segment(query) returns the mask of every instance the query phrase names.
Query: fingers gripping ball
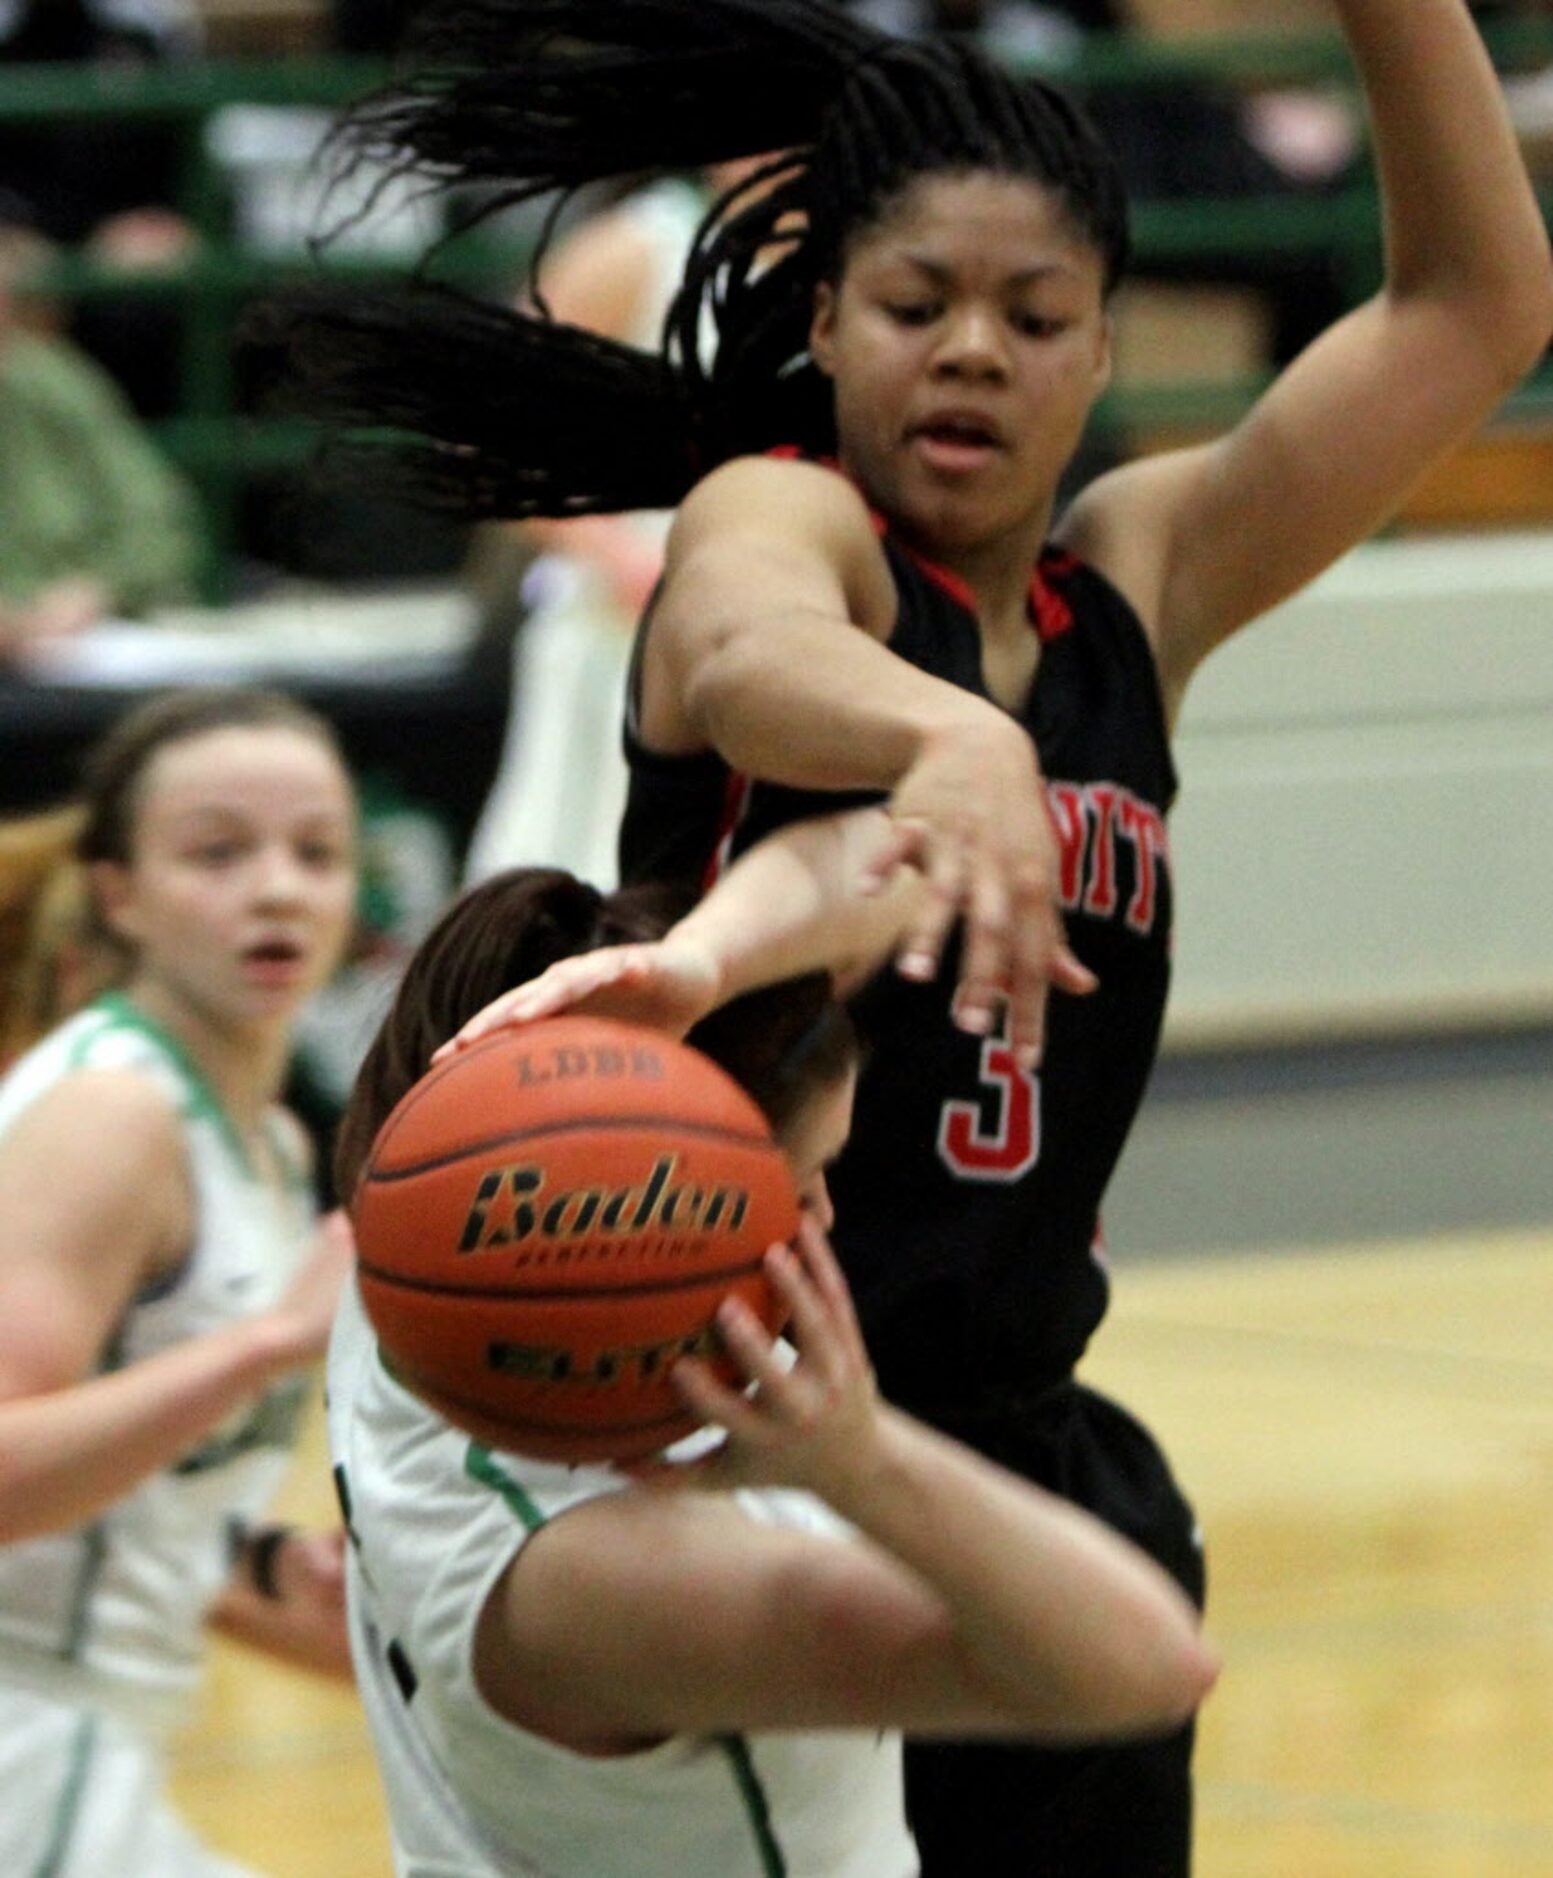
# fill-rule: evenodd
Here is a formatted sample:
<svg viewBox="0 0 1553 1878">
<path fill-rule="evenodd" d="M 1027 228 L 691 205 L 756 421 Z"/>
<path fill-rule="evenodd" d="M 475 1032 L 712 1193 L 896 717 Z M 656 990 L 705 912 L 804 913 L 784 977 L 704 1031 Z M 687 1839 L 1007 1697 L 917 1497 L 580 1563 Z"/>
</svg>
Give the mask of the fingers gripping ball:
<svg viewBox="0 0 1553 1878">
<path fill-rule="evenodd" d="M 773 1330 L 783 1315 L 763 1273 L 763 1253 L 796 1231 L 797 1202 L 788 1165 L 757 1106 L 722 1070 L 687 1045 L 636 1027 L 590 1018 L 564 1017 L 494 1034 L 435 1068 L 405 1095 L 377 1136 L 353 1201 L 361 1293 L 391 1372 L 450 1421 L 489 1444 L 562 1461 L 634 1459 L 652 1452 L 696 1426 L 667 1380 L 681 1354 L 719 1355 L 711 1323 L 720 1301 L 737 1292 Z"/>
</svg>

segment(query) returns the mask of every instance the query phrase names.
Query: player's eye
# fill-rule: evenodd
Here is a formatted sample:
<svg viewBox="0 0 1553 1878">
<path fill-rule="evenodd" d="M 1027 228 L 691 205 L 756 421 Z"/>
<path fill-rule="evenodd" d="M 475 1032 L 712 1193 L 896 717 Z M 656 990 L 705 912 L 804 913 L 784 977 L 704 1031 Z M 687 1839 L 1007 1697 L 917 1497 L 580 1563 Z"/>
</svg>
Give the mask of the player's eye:
<svg viewBox="0 0 1553 1878">
<path fill-rule="evenodd" d="M 919 300 L 888 302 L 886 309 L 891 319 L 899 325 L 910 327 L 925 326 L 941 315 L 942 308 L 938 302 Z"/>
<path fill-rule="evenodd" d="M 1012 322 L 1016 330 L 1024 336 L 1042 338 L 1054 337 L 1067 329 L 1069 322 L 1063 319 L 1028 311 L 1018 311 L 1012 317 Z"/>
</svg>

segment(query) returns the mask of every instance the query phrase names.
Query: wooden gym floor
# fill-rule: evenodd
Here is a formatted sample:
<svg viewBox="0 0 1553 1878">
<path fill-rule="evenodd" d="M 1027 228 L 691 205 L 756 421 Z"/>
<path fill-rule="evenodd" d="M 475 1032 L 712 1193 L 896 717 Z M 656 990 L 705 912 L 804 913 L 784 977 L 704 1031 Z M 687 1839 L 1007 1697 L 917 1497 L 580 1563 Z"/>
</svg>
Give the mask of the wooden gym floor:
<svg viewBox="0 0 1553 1878">
<path fill-rule="evenodd" d="M 1203 1517 L 1209 1540 L 1212 1630 L 1227 1657 L 1224 1679 L 1203 1714 L 1197 1878 L 1532 1878 L 1553 1866 L 1553 1232 L 1488 1233 L 1308 1251 L 1268 1249 L 1233 1257 L 1160 1260 L 1124 1267 L 1087 1376 L 1134 1408 L 1161 1436 Z M 175 1791 L 187 1813 L 211 1841 L 278 1878 L 387 1878 L 389 1869 L 374 1776 L 352 1700 L 226 1650 L 218 1657 L 200 1720 L 177 1754 Z M 332 1511 L 316 1433 L 289 1510 L 322 1522 Z"/>
</svg>

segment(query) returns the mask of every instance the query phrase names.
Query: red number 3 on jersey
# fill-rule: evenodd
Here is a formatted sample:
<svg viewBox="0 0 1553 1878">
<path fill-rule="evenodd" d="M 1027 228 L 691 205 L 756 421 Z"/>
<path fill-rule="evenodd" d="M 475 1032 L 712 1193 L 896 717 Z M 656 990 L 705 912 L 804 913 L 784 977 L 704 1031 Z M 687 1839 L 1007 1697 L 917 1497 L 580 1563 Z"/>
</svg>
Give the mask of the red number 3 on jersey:
<svg viewBox="0 0 1553 1878">
<path fill-rule="evenodd" d="M 980 1082 L 984 1093 L 971 1100 L 946 1100 L 940 1113 L 937 1144 L 939 1155 L 954 1174 L 966 1180 L 1009 1182 L 1020 1178 L 1038 1162 L 1040 1147 L 1039 1075 L 1020 1068 L 1009 1042 L 993 1037 L 981 1046 Z"/>
</svg>

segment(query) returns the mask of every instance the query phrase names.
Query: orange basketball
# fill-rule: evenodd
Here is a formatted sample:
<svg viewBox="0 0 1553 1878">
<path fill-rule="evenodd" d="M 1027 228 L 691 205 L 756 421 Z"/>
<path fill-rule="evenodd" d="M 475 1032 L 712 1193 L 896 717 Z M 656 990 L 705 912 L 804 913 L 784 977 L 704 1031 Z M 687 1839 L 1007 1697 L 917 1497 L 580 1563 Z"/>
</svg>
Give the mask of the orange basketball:
<svg viewBox="0 0 1553 1878">
<path fill-rule="evenodd" d="M 737 1292 L 773 1330 L 782 1316 L 763 1271 L 763 1252 L 796 1231 L 797 1201 L 787 1162 L 756 1105 L 723 1071 L 689 1046 L 639 1028 L 591 1018 L 563 1017 L 495 1034 L 433 1069 L 402 1098 L 377 1137 L 352 1203 L 361 1294 L 391 1372 L 450 1421 L 486 1443 L 557 1461 L 626 1460 L 649 1454 L 696 1426 L 666 1380 L 674 1360 L 689 1352 L 711 1358 L 731 1377 L 710 1326 L 719 1302 Z"/>
</svg>

